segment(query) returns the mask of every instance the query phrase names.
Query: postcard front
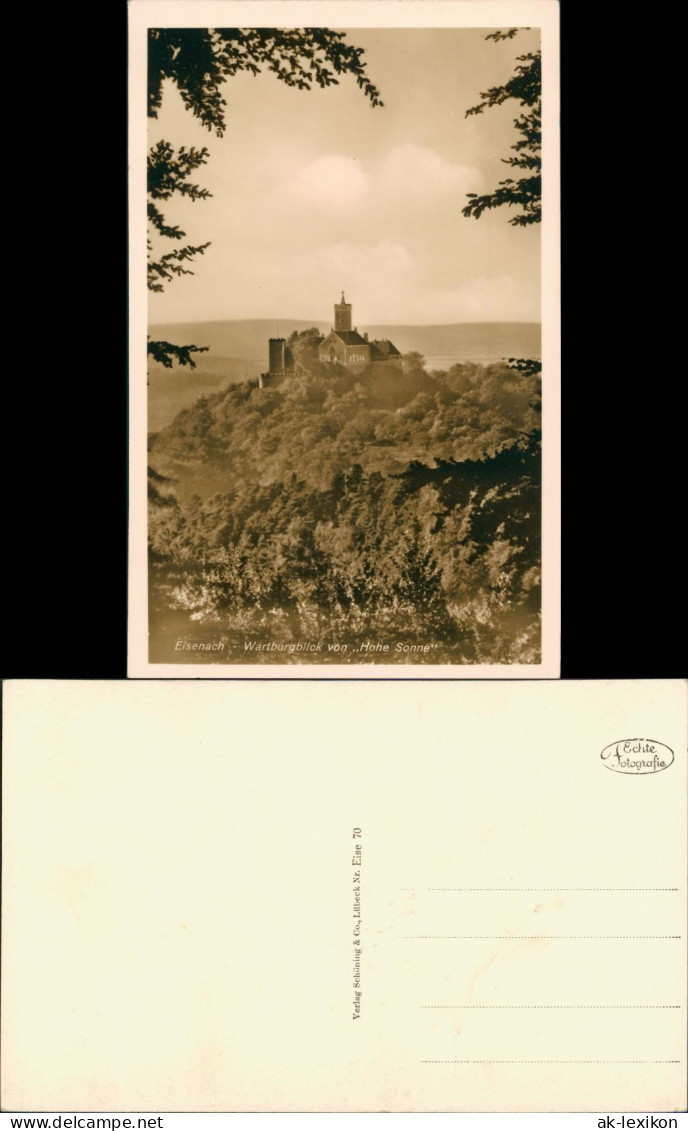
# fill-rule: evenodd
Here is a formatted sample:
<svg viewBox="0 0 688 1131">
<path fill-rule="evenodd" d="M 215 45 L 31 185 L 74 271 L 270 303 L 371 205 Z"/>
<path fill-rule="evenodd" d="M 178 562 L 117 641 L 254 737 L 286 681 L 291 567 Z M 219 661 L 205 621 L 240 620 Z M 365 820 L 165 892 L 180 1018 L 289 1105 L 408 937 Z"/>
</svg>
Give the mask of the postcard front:
<svg viewBox="0 0 688 1131">
<path fill-rule="evenodd" d="M 184 676 L 497 676 L 558 676 L 558 120 L 557 5 L 553 2 L 253 3 L 168 3 L 133 0 L 131 12 L 131 390 L 130 675 Z"/>
</svg>

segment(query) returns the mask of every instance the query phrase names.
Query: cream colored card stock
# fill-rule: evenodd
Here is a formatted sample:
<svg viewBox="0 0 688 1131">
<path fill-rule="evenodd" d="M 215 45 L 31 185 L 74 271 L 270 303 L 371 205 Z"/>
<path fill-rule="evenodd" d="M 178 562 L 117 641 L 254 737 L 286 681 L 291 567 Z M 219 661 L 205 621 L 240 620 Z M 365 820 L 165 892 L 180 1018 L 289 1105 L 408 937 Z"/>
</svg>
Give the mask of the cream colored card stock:
<svg viewBox="0 0 688 1131">
<path fill-rule="evenodd" d="M 685 1075 L 685 687 L 679 682 L 523 683 L 38 683 L 9 683 L 5 716 L 3 1107 L 10 1110 L 297 1111 L 672 1111 L 682 1107 Z"/>
</svg>

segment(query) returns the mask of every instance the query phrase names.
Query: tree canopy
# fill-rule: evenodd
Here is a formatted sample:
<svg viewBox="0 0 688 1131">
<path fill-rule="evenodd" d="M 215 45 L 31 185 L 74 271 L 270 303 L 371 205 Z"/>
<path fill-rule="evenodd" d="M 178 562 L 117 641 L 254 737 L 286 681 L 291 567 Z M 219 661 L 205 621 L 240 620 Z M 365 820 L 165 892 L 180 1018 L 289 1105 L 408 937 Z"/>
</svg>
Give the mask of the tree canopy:
<svg viewBox="0 0 688 1131">
<path fill-rule="evenodd" d="M 463 216 L 479 218 L 484 211 L 504 206 L 520 209 L 508 222 L 516 226 L 527 226 L 541 221 L 541 51 L 518 55 L 514 74 L 503 84 L 481 92 L 481 102 L 466 110 L 466 116 L 481 114 L 485 109 L 501 105 L 511 99 L 515 99 L 524 110 L 514 120 L 515 129 L 520 136 L 511 148 L 516 155 L 501 159 L 508 166 L 524 170 L 524 174 L 517 179 L 507 178 L 499 182 L 495 190 L 486 194 L 468 193 L 469 202 L 462 210 Z M 500 41 L 513 38 L 520 29 L 512 28 L 504 32 L 498 31 L 486 36 L 486 40 Z"/>
<path fill-rule="evenodd" d="M 225 80 L 243 71 L 255 75 L 265 70 L 290 87 L 308 91 L 315 85 L 324 88 L 339 84 L 340 75 L 350 74 L 373 107 L 383 106 L 379 92 L 367 76 L 362 50 L 347 41 L 344 33 L 325 28 L 285 29 L 241 29 L 155 28 L 148 31 L 148 117 L 156 119 L 162 104 L 165 81 L 177 87 L 186 108 L 212 133 L 221 138 L 226 130 L 226 101 L 222 93 Z M 148 155 L 148 207 L 149 237 L 148 289 L 159 292 L 175 277 L 193 273 L 191 262 L 208 248 L 210 242 L 182 244 L 187 234 L 176 225 L 167 222 L 160 205 L 176 194 L 194 201 L 206 199 L 212 194 L 188 178 L 209 159 L 208 148 L 175 148 L 164 139 L 151 148 Z M 174 364 L 196 366 L 192 355 L 204 348 L 193 345 L 172 347 L 168 342 L 148 341 L 148 354 L 169 368 Z M 174 241 L 171 250 L 156 251 L 160 241 Z"/>
<path fill-rule="evenodd" d="M 367 638 L 387 643 L 396 661 L 472 663 L 533 663 L 539 661 L 540 459 L 539 383 L 499 363 L 487 366 L 465 363 L 428 375 L 419 363 L 409 372 L 381 362 L 358 374 L 314 362 L 299 365 L 276 387 L 258 388 L 255 382 L 242 382 L 200 399 L 150 440 L 151 480 L 151 655 L 169 663 L 170 622 L 181 635 L 210 626 L 227 641 L 227 654 L 243 655 L 245 638 L 282 642 L 288 652 L 301 639 L 347 644 L 346 660 L 362 659 L 355 649 Z M 318 332 L 310 329 L 290 339 L 295 354 L 305 358 Z M 426 654 L 393 650 L 425 644 Z"/>
</svg>

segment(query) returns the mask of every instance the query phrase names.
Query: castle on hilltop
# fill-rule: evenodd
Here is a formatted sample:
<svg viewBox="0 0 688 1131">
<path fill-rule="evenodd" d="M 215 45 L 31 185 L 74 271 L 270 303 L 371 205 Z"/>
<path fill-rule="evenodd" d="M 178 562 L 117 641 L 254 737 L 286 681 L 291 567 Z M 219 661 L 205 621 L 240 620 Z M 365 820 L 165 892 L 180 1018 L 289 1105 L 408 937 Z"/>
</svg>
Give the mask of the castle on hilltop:
<svg viewBox="0 0 688 1131">
<path fill-rule="evenodd" d="M 361 369 L 372 363 L 384 362 L 402 365 L 402 356 L 390 340 L 377 340 L 369 341 L 367 332 L 361 335 L 356 327 L 352 328 L 352 305 L 346 302 L 342 291 L 341 302 L 334 305 L 334 326 L 319 347 L 319 360 L 324 363 L 342 365 L 354 370 Z"/>
<path fill-rule="evenodd" d="M 318 347 L 318 359 L 322 364 L 342 366 L 354 372 L 359 372 L 372 363 L 391 363 L 401 368 L 403 363 L 401 354 L 391 341 L 385 339 L 369 341 L 367 333 L 359 334 L 357 327 L 352 328 L 352 305 L 346 302 L 342 291 L 341 302 L 334 305 L 334 326 Z M 269 372 L 260 375 L 260 387 L 275 385 L 288 374 L 286 343 L 285 338 L 270 338 L 269 343 Z"/>
</svg>

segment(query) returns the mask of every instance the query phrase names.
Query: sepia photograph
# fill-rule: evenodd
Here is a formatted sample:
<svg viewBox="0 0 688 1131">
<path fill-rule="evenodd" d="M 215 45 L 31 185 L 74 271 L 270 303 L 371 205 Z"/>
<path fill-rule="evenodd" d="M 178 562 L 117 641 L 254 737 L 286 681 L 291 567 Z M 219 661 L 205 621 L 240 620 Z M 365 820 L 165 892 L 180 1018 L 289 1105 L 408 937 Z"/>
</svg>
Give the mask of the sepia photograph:
<svg viewBox="0 0 688 1131">
<path fill-rule="evenodd" d="M 556 91 L 543 83 L 543 23 L 548 24 L 550 65 L 555 66 L 556 4 L 310 4 L 323 26 L 287 26 L 304 5 L 214 4 L 230 23 L 255 13 L 255 27 L 201 26 L 204 5 L 133 4 L 132 81 L 132 526 L 131 674 L 218 674 L 217 670 L 347 672 L 364 665 L 368 672 L 557 675 L 557 467 L 543 468 L 543 447 L 557 463 L 558 423 L 556 126 L 547 133 L 547 92 L 556 118 Z M 282 26 L 262 26 L 271 13 L 282 14 Z M 194 22 L 167 23 L 183 10 Z M 145 197 L 139 178 L 145 147 Z"/>
</svg>

